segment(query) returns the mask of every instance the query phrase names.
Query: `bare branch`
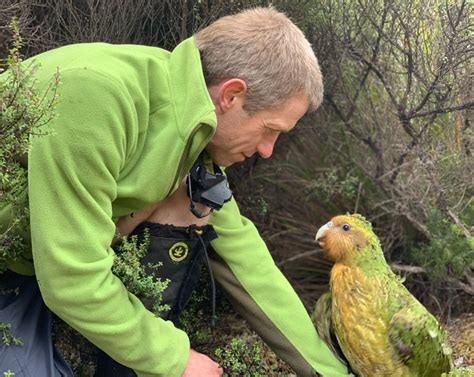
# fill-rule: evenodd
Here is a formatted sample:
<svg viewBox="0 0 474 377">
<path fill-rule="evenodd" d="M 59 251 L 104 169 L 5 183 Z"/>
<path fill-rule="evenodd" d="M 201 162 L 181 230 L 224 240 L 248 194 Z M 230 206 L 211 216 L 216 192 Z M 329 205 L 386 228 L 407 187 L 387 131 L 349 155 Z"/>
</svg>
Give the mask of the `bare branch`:
<svg viewBox="0 0 474 377">
<path fill-rule="evenodd" d="M 415 273 L 418 274 L 422 273 L 422 274 L 426 273 L 426 269 L 422 267 L 416 266 L 405 265 L 397 263 L 391 263 L 390 266 L 393 270 L 401 272 Z"/>
<path fill-rule="evenodd" d="M 313 255 L 322 254 L 322 250 L 320 249 L 313 249 L 315 250 L 310 250 L 306 252 L 304 252 L 300 254 L 295 255 L 289 258 L 287 258 L 277 263 L 277 266 L 281 267 L 282 266 L 300 259 L 308 257 Z"/>
<path fill-rule="evenodd" d="M 431 115 L 435 115 L 454 112 L 463 110 L 468 109 L 473 109 L 474 107 L 474 101 L 469 101 L 469 102 L 456 106 L 452 106 L 445 108 L 441 108 L 433 110 L 423 112 L 419 112 L 415 114 L 409 114 L 407 115 L 407 119 L 413 119 L 427 116 Z"/>
</svg>

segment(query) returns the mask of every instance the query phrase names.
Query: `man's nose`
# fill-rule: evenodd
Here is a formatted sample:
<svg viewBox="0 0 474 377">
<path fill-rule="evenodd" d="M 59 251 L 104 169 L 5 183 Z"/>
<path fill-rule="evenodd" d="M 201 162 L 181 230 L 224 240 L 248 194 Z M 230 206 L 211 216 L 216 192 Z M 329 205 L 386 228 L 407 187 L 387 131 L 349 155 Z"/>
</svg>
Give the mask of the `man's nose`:
<svg viewBox="0 0 474 377">
<path fill-rule="evenodd" d="M 257 151 L 262 158 L 266 159 L 270 157 L 271 157 L 278 135 L 275 135 L 275 136 L 267 138 L 261 141 L 257 147 Z"/>
</svg>

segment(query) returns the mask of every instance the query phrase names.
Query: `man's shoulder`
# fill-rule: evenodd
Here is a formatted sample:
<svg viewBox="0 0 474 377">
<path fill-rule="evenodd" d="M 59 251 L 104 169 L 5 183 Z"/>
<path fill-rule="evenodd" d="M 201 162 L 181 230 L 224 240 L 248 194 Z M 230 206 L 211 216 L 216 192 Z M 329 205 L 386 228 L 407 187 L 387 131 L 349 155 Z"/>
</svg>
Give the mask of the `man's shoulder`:
<svg viewBox="0 0 474 377">
<path fill-rule="evenodd" d="M 80 68 L 85 68 L 89 67 L 109 69 L 114 67 L 118 68 L 126 64 L 132 66 L 136 64 L 145 66 L 149 60 L 166 61 L 170 53 L 160 48 L 148 46 L 128 44 L 112 44 L 100 42 L 82 43 L 68 45 L 47 51 L 30 59 L 36 61 L 41 65 L 56 66 L 61 70 L 79 67 Z"/>
</svg>

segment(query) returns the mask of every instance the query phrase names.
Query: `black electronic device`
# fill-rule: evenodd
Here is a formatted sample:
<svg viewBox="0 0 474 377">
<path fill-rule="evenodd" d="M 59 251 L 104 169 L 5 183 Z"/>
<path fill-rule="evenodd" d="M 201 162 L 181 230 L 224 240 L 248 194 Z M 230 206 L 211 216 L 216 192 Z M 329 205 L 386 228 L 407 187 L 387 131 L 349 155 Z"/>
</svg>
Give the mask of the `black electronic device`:
<svg viewBox="0 0 474 377">
<path fill-rule="evenodd" d="M 201 153 L 188 174 L 186 181 L 188 188 L 188 195 L 190 199 L 190 210 L 196 217 L 201 218 L 206 217 L 215 210 L 219 210 L 227 202 L 232 198 L 232 192 L 228 186 L 227 178 L 223 173 L 219 166 L 213 163 L 214 173 L 209 172 L 206 168 L 203 157 L 203 154 Z M 210 208 L 210 212 L 203 213 L 195 207 L 194 202 L 201 203 Z"/>
</svg>

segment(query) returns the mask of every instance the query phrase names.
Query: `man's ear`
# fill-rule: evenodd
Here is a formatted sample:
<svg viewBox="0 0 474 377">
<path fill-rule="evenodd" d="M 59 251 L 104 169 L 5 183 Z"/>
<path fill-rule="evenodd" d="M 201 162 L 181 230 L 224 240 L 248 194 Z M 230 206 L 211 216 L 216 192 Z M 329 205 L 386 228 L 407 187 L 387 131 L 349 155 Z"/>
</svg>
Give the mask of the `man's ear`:
<svg viewBox="0 0 474 377">
<path fill-rule="evenodd" d="M 217 110 L 222 113 L 226 112 L 238 104 L 243 107 L 247 91 L 247 85 L 245 81 L 241 79 L 237 78 L 232 78 L 230 79 L 226 79 L 220 82 L 219 84 L 212 88 L 209 88 L 212 97 Z"/>
</svg>

